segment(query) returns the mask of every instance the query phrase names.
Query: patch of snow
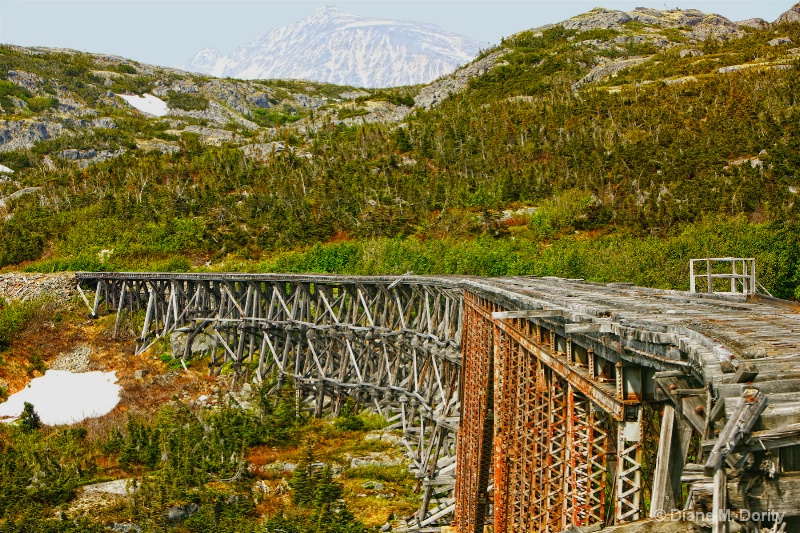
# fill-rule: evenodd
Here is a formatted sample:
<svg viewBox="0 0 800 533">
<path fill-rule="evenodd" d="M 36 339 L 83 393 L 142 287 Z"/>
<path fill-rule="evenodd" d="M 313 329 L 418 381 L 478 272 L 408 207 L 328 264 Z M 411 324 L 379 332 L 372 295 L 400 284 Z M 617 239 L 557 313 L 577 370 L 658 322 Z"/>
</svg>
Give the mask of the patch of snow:
<svg viewBox="0 0 800 533">
<path fill-rule="evenodd" d="M 0 418 L 9 418 L 13 420 L 19 417 L 23 410 L 25 402 L 31 403 L 42 422 L 47 425 L 56 425 L 77 423 L 87 418 L 102 416 L 113 410 L 120 400 L 120 386 L 116 384 L 117 378 L 115 372 L 99 372 L 73 373 L 68 371 L 48 370 L 44 376 L 33 379 L 26 388 L 10 396 L 5 403 L 0 404 Z"/>
<path fill-rule="evenodd" d="M 155 96 L 146 93 L 142 96 L 134 95 L 117 95 L 138 110 L 144 113 L 159 117 L 166 115 L 169 111 L 167 104 L 162 100 Z"/>
<path fill-rule="evenodd" d="M 15 172 L 11 169 L 3 165 L 0 165 L 0 173 L 12 173 Z"/>
</svg>

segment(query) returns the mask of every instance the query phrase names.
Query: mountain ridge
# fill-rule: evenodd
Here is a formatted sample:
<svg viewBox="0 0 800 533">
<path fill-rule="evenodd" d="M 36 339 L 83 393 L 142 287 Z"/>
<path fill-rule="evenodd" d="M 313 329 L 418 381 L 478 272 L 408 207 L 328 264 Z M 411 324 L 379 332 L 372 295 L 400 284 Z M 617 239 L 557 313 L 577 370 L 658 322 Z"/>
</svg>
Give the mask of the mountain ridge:
<svg viewBox="0 0 800 533">
<path fill-rule="evenodd" d="M 405 21 L 396 21 L 360 17 L 346 13 L 332 6 L 323 6 L 303 20 L 272 30 L 226 55 L 212 48 L 203 48 L 181 68 L 219 77 L 229 77 L 245 79 L 299 79 L 365 87 L 386 87 L 427 83 L 453 71 L 456 67 L 470 62 L 484 45 L 470 38 L 446 31 L 434 25 Z"/>
</svg>

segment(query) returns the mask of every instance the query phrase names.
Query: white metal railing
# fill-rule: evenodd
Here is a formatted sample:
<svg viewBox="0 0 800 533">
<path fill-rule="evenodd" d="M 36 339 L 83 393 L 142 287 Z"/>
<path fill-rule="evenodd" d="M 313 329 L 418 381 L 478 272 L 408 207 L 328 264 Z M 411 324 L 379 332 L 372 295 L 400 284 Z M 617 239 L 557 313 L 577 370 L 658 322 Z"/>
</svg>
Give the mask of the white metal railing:
<svg viewBox="0 0 800 533">
<path fill-rule="evenodd" d="M 769 294 L 756 280 L 756 267 L 754 258 L 732 258 L 707 258 L 690 260 L 690 292 L 698 292 L 732 294 L 756 294 L 760 287 L 764 293 Z M 715 290 L 715 280 L 729 280 L 731 290 Z M 705 291 L 698 291 L 698 280 L 702 286 L 703 279 L 705 283 Z M 705 264 L 705 270 L 702 266 L 696 267 L 696 263 Z M 729 264 L 728 269 L 722 267 L 725 263 Z M 722 283 L 728 288 L 726 283 Z"/>
</svg>

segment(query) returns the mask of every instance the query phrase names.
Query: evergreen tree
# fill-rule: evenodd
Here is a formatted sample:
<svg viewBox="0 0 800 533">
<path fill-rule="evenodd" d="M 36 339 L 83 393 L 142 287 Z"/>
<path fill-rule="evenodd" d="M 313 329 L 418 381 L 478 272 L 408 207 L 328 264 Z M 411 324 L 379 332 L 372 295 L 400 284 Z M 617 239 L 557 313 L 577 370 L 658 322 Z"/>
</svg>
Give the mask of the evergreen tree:
<svg viewBox="0 0 800 533">
<path fill-rule="evenodd" d="M 39 415 L 35 412 L 34 407 L 31 403 L 25 401 L 23 411 L 19 420 L 19 427 L 25 432 L 32 432 L 40 428 L 42 424 Z"/>
</svg>

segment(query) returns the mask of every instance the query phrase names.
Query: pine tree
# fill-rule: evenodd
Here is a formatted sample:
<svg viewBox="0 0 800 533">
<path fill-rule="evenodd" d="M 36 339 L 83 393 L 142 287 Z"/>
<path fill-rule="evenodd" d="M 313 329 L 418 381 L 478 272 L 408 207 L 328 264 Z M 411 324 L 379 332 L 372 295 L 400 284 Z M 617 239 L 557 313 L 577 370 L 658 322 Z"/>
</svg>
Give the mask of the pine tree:
<svg viewBox="0 0 800 533">
<path fill-rule="evenodd" d="M 310 467 L 314 462 L 314 456 L 310 445 L 306 444 L 301 451 L 301 457 L 294 471 L 292 479 L 289 484 L 293 490 L 291 496 L 293 503 L 302 507 L 311 506 L 314 502 L 314 477 Z"/>
<path fill-rule="evenodd" d="M 34 431 L 40 428 L 42 424 L 39 415 L 35 412 L 34 407 L 31 403 L 25 401 L 23 411 L 19 420 L 19 426 L 24 432 L 29 433 Z"/>
</svg>

